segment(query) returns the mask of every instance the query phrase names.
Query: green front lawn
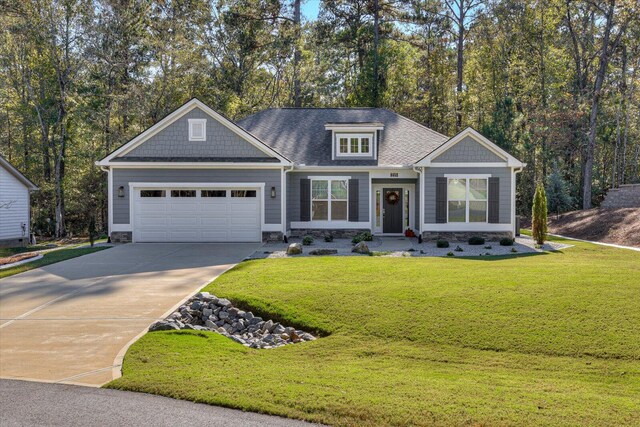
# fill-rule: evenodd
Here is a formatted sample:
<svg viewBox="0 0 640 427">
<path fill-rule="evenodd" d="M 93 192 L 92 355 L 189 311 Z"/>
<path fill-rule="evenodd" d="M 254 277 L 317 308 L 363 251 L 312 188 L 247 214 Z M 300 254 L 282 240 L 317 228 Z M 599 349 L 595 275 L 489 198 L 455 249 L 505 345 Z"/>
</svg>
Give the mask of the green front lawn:
<svg viewBox="0 0 640 427">
<path fill-rule="evenodd" d="M 104 246 L 102 247 L 95 247 L 59 249 L 45 253 L 42 259 L 1 270 L 0 271 L 0 279 L 6 277 L 26 271 L 55 263 L 109 248 Z"/>
<path fill-rule="evenodd" d="M 268 350 L 251 350 L 216 334 L 187 331 L 148 333 L 130 348 L 125 359 L 123 376 L 107 387 L 160 394 L 172 397 L 338 425 L 640 425 L 640 253 L 570 241 L 576 246 L 558 253 L 524 256 L 469 258 L 424 258 L 332 257 L 262 260 L 242 263 L 205 289 L 261 314 L 326 335 L 317 341 Z"/>
</svg>

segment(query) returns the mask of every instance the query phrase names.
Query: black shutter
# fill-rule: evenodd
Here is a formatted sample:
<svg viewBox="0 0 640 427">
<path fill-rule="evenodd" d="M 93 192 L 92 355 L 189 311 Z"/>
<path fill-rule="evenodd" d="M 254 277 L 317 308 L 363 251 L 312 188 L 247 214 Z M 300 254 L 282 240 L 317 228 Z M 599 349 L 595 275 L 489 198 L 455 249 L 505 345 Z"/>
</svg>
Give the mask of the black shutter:
<svg viewBox="0 0 640 427">
<path fill-rule="evenodd" d="M 300 221 L 310 221 L 311 217 L 311 183 L 310 179 L 300 179 Z"/>
<path fill-rule="evenodd" d="M 436 213 L 436 223 L 447 223 L 447 177 L 436 177 L 436 201 L 435 205 Z"/>
<path fill-rule="evenodd" d="M 348 186 L 348 220 L 351 222 L 359 222 L 359 179 L 349 179 Z"/>
<path fill-rule="evenodd" d="M 500 206 L 499 185 L 499 177 L 490 177 L 488 181 L 488 223 L 499 223 L 499 217 L 500 215 L 499 210 Z"/>
</svg>

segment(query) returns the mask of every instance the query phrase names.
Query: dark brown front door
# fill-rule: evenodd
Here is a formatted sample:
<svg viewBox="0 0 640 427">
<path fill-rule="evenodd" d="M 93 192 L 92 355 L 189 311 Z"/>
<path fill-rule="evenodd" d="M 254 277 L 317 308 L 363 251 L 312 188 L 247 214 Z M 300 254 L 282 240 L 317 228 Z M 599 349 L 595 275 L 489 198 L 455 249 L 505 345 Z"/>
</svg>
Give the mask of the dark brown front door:
<svg viewBox="0 0 640 427">
<path fill-rule="evenodd" d="M 401 188 L 383 188 L 383 207 L 384 211 L 383 218 L 383 233 L 402 233 L 403 231 L 402 227 L 403 223 L 403 192 Z"/>
</svg>

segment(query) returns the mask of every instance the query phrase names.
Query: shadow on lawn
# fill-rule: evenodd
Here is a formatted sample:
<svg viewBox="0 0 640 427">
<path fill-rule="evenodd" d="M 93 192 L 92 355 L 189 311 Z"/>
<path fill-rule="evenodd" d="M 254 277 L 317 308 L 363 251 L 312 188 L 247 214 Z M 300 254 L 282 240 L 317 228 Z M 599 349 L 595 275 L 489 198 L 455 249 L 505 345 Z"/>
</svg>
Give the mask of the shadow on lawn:
<svg viewBox="0 0 640 427">
<path fill-rule="evenodd" d="M 556 250 L 558 251 L 548 252 L 524 253 L 517 253 L 501 255 L 474 256 L 464 256 L 450 257 L 455 258 L 472 261 L 497 261 L 508 260 L 516 258 L 520 258 L 542 256 L 554 254 L 563 254 L 562 250 Z"/>
</svg>

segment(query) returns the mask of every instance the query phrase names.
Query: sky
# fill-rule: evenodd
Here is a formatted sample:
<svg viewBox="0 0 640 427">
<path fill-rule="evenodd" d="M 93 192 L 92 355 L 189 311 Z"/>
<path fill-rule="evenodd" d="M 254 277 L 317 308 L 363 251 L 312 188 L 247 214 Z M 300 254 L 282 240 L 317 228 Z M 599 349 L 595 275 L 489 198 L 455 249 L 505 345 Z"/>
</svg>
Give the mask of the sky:
<svg viewBox="0 0 640 427">
<path fill-rule="evenodd" d="M 302 15 L 310 21 L 316 20 L 319 12 L 320 4 L 320 0 L 303 0 L 301 8 Z"/>
</svg>

